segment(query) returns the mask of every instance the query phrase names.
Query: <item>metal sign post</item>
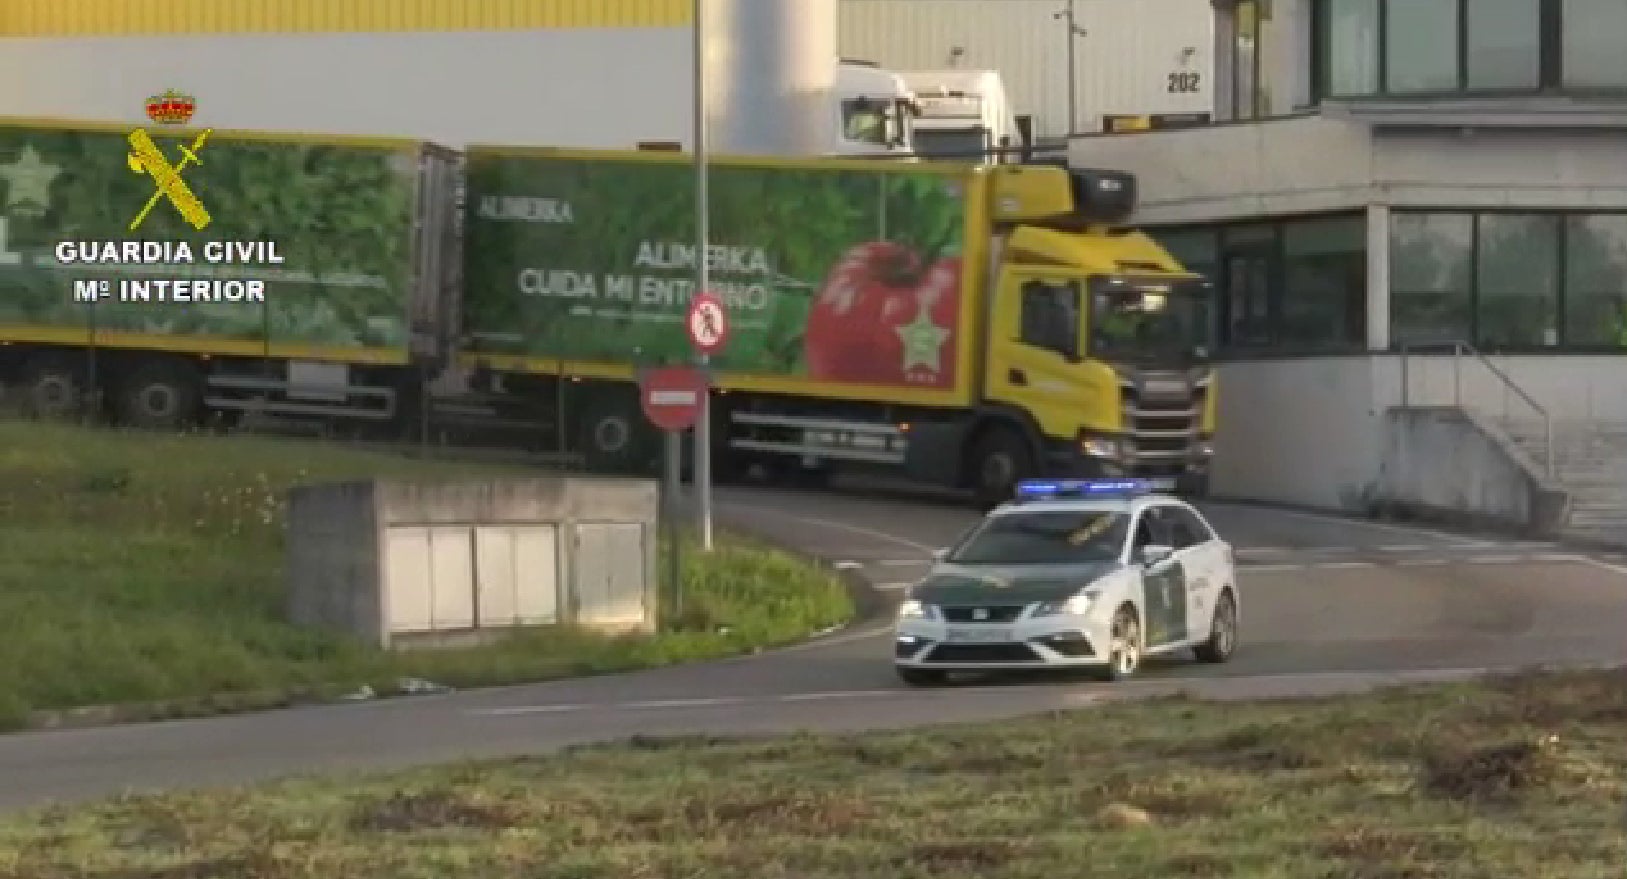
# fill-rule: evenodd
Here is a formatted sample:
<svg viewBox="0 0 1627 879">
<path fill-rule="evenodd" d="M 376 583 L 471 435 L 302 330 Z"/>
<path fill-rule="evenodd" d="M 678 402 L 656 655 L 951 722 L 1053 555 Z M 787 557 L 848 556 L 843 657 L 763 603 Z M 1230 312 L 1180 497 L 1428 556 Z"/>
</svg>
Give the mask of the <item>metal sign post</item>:
<svg viewBox="0 0 1627 879">
<path fill-rule="evenodd" d="M 676 431 L 664 431 L 664 460 L 661 508 L 668 545 L 667 549 L 668 575 L 672 597 L 672 615 L 680 619 L 683 612 L 684 589 L 682 579 L 681 546 L 683 531 L 680 525 L 682 510 L 681 492 L 682 442 L 681 433 Z"/>
<path fill-rule="evenodd" d="M 696 284 L 694 290 L 698 293 L 710 290 L 709 253 L 709 193 L 707 135 L 706 17 L 705 10 L 707 0 L 694 0 L 693 17 L 694 152 L 696 219 Z M 702 550 L 709 551 L 713 548 L 710 391 L 703 396 L 695 432 L 694 455 L 694 479 L 696 488 L 697 514 Z M 698 359 L 702 370 L 708 366 L 710 357 L 703 352 Z"/>
<path fill-rule="evenodd" d="M 642 370 L 639 375 L 641 406 L 648 420 L 665 433 L 660 505 L 662 528 L 669 542 L 667 550 L 668 572 L 675 616 L 682 613 L 684 599 L 681 567 L 682 511 L 681 494 L 682 434 L 694 426 L 709 389 L 708 377 L 699 370 L 687 367 L 667 367 Z"/>
</svg>

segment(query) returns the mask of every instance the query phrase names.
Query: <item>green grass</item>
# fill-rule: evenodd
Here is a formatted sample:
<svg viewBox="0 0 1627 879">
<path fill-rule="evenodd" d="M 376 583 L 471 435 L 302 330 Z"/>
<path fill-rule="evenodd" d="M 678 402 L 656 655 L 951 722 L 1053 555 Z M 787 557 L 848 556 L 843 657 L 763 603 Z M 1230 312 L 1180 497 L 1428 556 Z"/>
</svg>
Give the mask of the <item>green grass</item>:
<svg viewBox="0 0 1627 879">
<path fill-rule="evenodd" d="M 853 610 L 840 582 L 786 555 L 745 541 L 725 539 L 713 554 L 685 553 L 685 612 L 654 636 L 607 637 L 568 631 L 531 631 L 479 649 L 391 654 L 336 636 L 301 630 L 283 623 L 282 491 L 291 484 L 370 477 L 424 478 L 514 472 L 519 468 L 429 462 L 305 441 L 242 437 L 172 436 L 0 421 L 0 617 L 7 621 L 0 643 L 0 725 L 16 727 L 37 710 L 130 702 L 170 702 L 147 709 L 150 716 L 277 704 L 290 692 L 321 693 L 368 684 L 385 693 L 402 677 L 419 677 L 454 686 L 495 684 L 633 668 L 724 655 L 791 641 L 846 620 Z"/>
<path fill-rule="evenodd" d="M 979 725 L 863 736 L 783 738 L 752 741 L 650 740 L 578 749 L 549 757 L 438 767 L 401 774 L 296 780 L 258 788 L 125 798 L 86 808 L 58 808 L 0 822 L 0 879 L 203 879 L 439 879 L 625 879 L 629 877 L 908 879 L 944 876 L 1268 879 L 1620 879 L 1627 857 L 1622 825 L 1627 793 L 1627 690 L 1622 671 L 1534 675 L 1314 701 L 1220 704 L 1171 699 Z"/>
</svg>

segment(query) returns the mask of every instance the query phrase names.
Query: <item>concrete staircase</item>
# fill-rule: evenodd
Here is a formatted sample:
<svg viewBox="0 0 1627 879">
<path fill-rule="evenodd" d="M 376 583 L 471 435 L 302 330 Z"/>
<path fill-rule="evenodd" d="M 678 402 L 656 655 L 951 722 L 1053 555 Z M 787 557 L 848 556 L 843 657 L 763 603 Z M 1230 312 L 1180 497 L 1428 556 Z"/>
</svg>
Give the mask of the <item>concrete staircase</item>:
<svg viewBox="0 0 1627 879">
<path fill-rule="evenodd" d="M 1627 421 L 1554 421 L 1554 445 L 1556 482 L 1572 496 L 1568 530 L 1571 535 L 1585 539 L 1608 541 L 1627 546 Z M 1539 419 L 1510 418 L 1499 422 L 1509 436 L 1531 459 L 1540 472 L 1545 465 L 1547 441 L 1543 422 Z"/>
</svg>

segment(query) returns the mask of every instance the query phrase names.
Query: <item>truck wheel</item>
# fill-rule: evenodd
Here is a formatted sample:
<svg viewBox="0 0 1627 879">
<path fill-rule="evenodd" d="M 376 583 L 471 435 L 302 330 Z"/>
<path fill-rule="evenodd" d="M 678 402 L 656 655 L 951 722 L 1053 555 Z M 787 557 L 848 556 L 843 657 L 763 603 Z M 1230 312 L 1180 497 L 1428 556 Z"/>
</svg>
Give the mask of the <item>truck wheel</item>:
<svg viewBox="0 0 1627 879">
<path fill-rule="evenodd" d="M 975 443 L 971 463 L 971 482 L 978 504 L 987 510 L 1011 499 L 1014 495 L 1017 483 L 1033 473 L 1033 455 L 1023 437 L 1010 427 L 996 426 L 983 433 Z"/>
<path fill-rule="evenodd" d="M 196 372 L 185 365 L 164 363 L 143 367 L 121 385 L 117 401 L 117 414 L 123 424 L 133 427 L 152 430 L 178 430 L 197 424 L 202 408 L 202 393 Z"/>
<path fill-rule="evenodd" d="M 22 383 L 23 405 L 31 416 L 46 419 L 69 419 L 80 415 L 84 408 L 85 385 L 80 370 L 56 357 L 47 357 L 32 363 L 26 368 Z"/>
<path fill-rule="evenodd" d="M 598 473 L 624 474 L 648 464 L 649 436 L 635 402 L 619 396 L 599 402 L 589 409 L 579 428 L 579 449 L 589 470 Z"/>
</svg>

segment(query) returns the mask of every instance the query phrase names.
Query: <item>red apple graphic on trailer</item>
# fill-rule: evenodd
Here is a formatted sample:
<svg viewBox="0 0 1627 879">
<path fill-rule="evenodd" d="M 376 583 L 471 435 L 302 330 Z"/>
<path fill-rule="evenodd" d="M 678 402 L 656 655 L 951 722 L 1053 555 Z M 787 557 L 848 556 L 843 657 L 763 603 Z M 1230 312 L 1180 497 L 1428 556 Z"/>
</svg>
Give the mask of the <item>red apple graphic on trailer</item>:
<svg viewBox="0 0 1627 879">
<path fill-rule="evenodd" d="M 874 241 L 851 247 L 832 269 L 811 307 L 803 342 L 810 377 L 819 380 L 848 383 L 942 387 L 952 387 L 955 378 L 956 328 L 959 310 L 961 264 L 958 257 L 947 257 L 927 265 L 915 251 L 894 242 Z"/>
</svg>

